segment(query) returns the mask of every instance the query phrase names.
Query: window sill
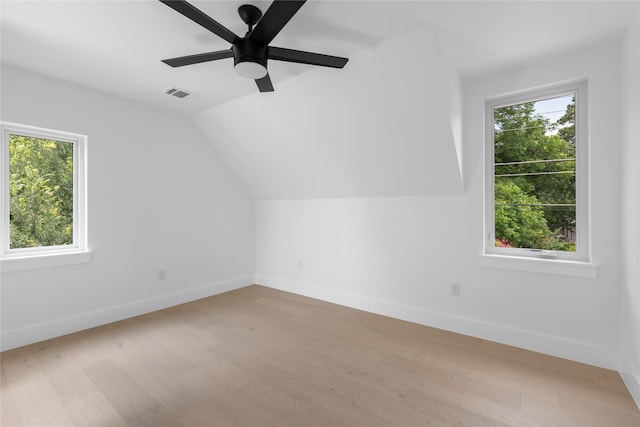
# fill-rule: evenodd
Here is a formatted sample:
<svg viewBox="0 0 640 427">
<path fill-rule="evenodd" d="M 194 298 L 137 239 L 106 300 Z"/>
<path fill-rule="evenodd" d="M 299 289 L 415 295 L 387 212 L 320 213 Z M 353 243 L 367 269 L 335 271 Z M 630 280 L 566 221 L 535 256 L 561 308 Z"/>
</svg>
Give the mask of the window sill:
<svg viewBox="0 0 640 427">
<path fill-rule="evenodd" d="M 548 274 L 595 279 L 598 275 L 598 271 L 599 267 L 595 264 L 584 262 L 561 260 L 555 260 L 532 258 L 498 255 L 485 254 L 480 256 L 479 261 L 481 267 L 504 269 L 537 273 Z"/>
<path fill-rule="evenodd" d="M 88 251 L 79 251 L 77 252 L 72 252 L 52 254 L 41 254 L 6 258 L 0 259 L 0 272 L 4 273 L 44 268 L 48 268 L 80 264 L 90 263 L 92 259 L 92 252 Z"/>
</svg>

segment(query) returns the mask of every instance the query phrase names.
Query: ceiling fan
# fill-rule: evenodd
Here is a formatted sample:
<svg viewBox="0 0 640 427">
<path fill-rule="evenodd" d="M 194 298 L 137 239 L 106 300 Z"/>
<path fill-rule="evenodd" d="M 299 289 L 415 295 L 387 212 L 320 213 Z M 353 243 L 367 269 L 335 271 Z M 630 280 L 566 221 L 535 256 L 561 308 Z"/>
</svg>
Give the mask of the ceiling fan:
<svg viewBox="0 0 640 427">
<path fill-rule="evenodd" d="M 255 6 L 246 3 L 238 8 L 239 17 L 248 25 L 248 30 L 244 37 L 240 37 L 186 1 L 182 0 L 160 0 L 161 2 L 227 41 L 232 45 L 229 49 L 161 60 L 166 64 L 174 67 L 178 67 L 233 57 L 235 71 L 242 76 L 255 80 L 260 92 L 270 92 L 274 89 L 267 70 L 267 60 L 274 60 L 307 64 L 337 68 L 343 68 L 347 62 L 347 58 L 271 46 L 269 44 L 302 6 L 306 0 L 274 0 L 263 16 L 261 11 Z"/>
</svg>

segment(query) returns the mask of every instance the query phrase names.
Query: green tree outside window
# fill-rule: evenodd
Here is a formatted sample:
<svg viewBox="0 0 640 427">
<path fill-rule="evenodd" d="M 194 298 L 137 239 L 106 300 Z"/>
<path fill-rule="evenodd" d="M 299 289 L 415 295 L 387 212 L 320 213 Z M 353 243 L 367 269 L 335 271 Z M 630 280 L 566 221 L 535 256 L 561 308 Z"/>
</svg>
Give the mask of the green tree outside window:
<svg viewBox="0 0 640 427">
<path fill-rule="evenodd" d="M 10 134 L 9 139 L 9 179 L 10 249 L 68 245 L 73 244 L 73 172 L 74 152 L 72 143 L 15 134 Z"/>
<path fill-rule="evenodd" d="M 494 109 L 494 189 L 496 246 L 552 250 L 575 251 L 576 202 L 575 137 L 575 96 L 561 112 L 562 116 L 554 121 L 537 111 L 535 102 L 528 102 Z"/>
</svg>

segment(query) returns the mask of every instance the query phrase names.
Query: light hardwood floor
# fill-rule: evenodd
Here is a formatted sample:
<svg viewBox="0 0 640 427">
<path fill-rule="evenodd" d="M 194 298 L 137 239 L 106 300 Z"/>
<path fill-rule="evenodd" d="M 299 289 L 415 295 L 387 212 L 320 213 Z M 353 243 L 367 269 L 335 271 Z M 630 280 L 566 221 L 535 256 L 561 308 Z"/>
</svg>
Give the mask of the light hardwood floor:
<svg viewBox="0 0 640 427">
<path fill-rule="evenodd" d="M 519 426 L 640 427 L 640 413 L 616 372 L 606 370 L 335 305 L 258 286 L 253 286 L 93 329 L 1 353 L 1 426 L 261 426 Z"/>
</svg>

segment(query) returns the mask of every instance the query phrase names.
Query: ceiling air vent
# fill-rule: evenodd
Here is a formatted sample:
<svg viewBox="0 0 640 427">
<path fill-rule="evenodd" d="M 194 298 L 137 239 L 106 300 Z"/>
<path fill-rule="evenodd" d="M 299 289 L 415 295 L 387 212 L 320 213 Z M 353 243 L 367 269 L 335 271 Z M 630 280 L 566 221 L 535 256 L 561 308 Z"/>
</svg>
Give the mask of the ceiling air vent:
<svg viewBox="0 0 640 427">
<path fill-rule="evenodd" d="M 192 94 L 184 90 L 173 87 L 174 88 L 170 88 L 165 91 L 166 94 L 169 95 L 182 99 L 186 98 L 192 95 Z"/>
</svg>

